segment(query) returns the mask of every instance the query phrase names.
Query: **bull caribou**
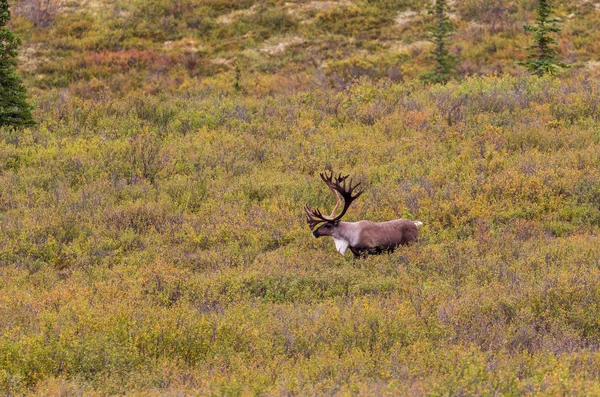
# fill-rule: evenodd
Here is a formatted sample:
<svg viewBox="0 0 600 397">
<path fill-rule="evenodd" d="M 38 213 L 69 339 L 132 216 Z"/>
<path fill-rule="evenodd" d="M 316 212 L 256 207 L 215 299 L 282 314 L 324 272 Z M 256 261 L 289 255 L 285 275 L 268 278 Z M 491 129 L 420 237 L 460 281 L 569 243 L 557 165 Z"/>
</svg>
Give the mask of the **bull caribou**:
<svg viewBox="0 0 600 397">
<path fill-rule="evenodd" d="M 330 215 L 324 216 L 319 209 L 314 209 L 306 204 L 305 209 L 308 224 L 314 237 L 331 236 L 335 243 L 337 251 L 343 256 L 348 249 L 357 257 L 385 252 L 392 252 L 400 245 L 408 244 L 417 240 L 418 236 L 417 226 L 422 226 L 422 222 L 405 219 L 399 219 L 383 222 L 375 222 L 367 220 L 363 220 L 356 222 L 342 222 L 341 220 L 354 200 L 362 194 L 363 190 L 357 189 L 360 183 L 353 184 L 351 179 L 347 182 L 348 175 L 334 177 L 334 173 L 320 173 L 321 178 L 333 193 L 336 199 L 336 203 Z M 334 215 L 341 203 L 343 198 L 343 207 L 339 215 Z"/>
</svg>

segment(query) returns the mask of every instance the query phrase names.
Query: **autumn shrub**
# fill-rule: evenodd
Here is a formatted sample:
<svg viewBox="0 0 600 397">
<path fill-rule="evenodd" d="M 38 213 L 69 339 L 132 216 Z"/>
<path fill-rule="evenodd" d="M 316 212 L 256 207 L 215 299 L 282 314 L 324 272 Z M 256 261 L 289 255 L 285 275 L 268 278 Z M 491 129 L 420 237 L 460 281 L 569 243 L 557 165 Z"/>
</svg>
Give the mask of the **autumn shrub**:
<svg viewBox="0 0 600 397">
<path fill-rule="evenodd" d="M 513 395 L 598 394 L 598 299 L 600 206 L 600 168 L 596 79 L 586 66 L 558 79 L 504 75 L 472 76 L 441 86 L 424 86 L 418 81 L 424 57 L 416 22 L 401 27 L 395 14 L 417 5 L 400 1 L 369 1 L 360 9 L 347 4 L 316 10 L 314 2 L 264 2 L 263 22 L 253 2 L 221 0 L 142 1 L 105 4 L 97 13 L 92 7 L 78 25 L 76 16 L 57 15 L 50 28 L 65 33 L 62 39 L 21 19 L 16 24 L 36 65 L 23 64 L 25 82 L 31 87 L 37 125 L 20 131 L 0 129 L 0 390 L 7 395 L 154 395 L 177 394 L 224 395 Z M 346 220 L 407 218 L 422 221 L 419 241 L 394 253 L 357 260 L 339 255 L 330 239 L 312 239 L 302 211 L 305 203 L 330 211 L 334 199 L 317 174 L 329 168 L 352 175 L 366 190 L 345 215 Z M 477 73 L 481 67 L 512 69 L 514 43 L 525 37 L 510 25 L 532 14 L 531 3 L 507 8 L 493 35 L 487 25 L 475 41 L 467 28 L 487 17 L 470 2 L 459 6 L 456 38 Z M 262 52 L 267 35 L 276 44 L 282 35 L 302 37 L 303 43 L 274 56 Z M 594 28 L 575 41 L 577 54 L 593 53 Z M 233 60 L 243 66 L 243 93 L 232 90 Z M 171 30 L 152 33 L 139 21 L 153 19 Z M 402 79 L 384 78 L 392 65 L 402 71 Z M 338 85 L 329 80 L 336 73 L 342 77 Z M 384 36 L 404 32 L 401 39 Z"/>
<path fill-rule="evenodd" d="M 270 35 L 279 34 L 284 33 L 295 28 L 296 22 L 289 15 L 286 11 L 278 8 L 267 8 L 250 15 L 247 19 L 242 18 L 243 21 L 254 27 L 261 27 Z"/>
<path fill-rule="evenodd" d="M 18 13 L 28 19 L 35 26 L 45 28 L 51 26 L 58 12 L 58 5 L 56 1 L 52 0 L 27 0 L 19 4 Z"/>
<path fill-rule="evenodd" d="M 317 13 L 316 18 L 318 27 L 330 33 L 334 33 L 340 35 L 356 35 L 364 39 L 371 38 L 377 35 L 377 31 L 381 26 L 381 19 L 377 16 L 374 8 L 369 6 L 351 5 L 347 7 L 333 8 Z"/>
<path fill-rule="evenodd" d="M 200 0 L 201 4 L 209 6 L 214 9 L 218 11 L 223 11 L 233 9 L 241 9 L 248 8 L 253 5 L 254 2 L 250 0 L 244 0 L 240 1 L 232 0 Z"/>
<path fill-rule="evenodd" d="M 420 5 L 420 3 L 412 0 L 367 0 L 367 3 L 371 4 L 382 10 L 390 12 L 413 8 L 418 8 Z"/>
</svg>

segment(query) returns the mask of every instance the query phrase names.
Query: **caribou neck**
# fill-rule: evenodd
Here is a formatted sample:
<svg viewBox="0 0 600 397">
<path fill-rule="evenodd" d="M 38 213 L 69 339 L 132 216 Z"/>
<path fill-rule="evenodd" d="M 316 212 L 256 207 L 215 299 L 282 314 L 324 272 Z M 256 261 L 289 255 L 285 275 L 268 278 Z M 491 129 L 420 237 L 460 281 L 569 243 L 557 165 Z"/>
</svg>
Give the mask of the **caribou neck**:
<svg viewBox="0 0 600 397">
<path fill-rule="evenodd" d="M 340 222 L 336 228 L 332 231 L 332 237 L 336 240 L 340 240 L 344 241 L 348 243 L 348 245 L 353 246 L 357 244 L 360 230 L 358 222 Z"/>
</svg>

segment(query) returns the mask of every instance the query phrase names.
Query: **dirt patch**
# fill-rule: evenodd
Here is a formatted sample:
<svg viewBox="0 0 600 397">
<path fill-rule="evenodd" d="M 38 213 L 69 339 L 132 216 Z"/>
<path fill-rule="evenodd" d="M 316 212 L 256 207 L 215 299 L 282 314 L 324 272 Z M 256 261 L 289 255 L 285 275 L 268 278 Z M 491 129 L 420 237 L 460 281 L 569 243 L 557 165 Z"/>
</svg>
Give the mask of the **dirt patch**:
<svg viewBox="0 0 600 397">
<path fill-rule="evenodd" d="M 233 23 L 241 17 L 244 16 L 250 16 L 256 14 L 259 5 L 255 5 L 250 8 L 243 10 L 239 10 L 233 11 L 227 14 L 219 16 L 216 20 L 217 23 L 226 25 Z"/>
<path fill-rule="evenodd" d="M 312 1 L 296 3 L 297 2 L 289 2 L 284 4 L 289 14 L 301 20 L 300 23 L 307 24 L 315 22 L 310 18 L 319 12 L 326 11 L 337 8 L 346 8 L 352 6 L 352 2 L 344 0 L 342 1 Z"/>
<path fill-rule="evenodd" d="M 408 53 L 420 52 L 432 45 L 432 43 L 423 39 L 422 41 L 417 41 L 409 44 L 399 43 L 394 44 L 390 47 L 390 51 L 397 52 L 410 52 Z"/>
<path fill-rule="evenodd" d="M 221 65 L 230 66 L 233 64 L 233 60 L 228 59 L 224 58 L 215 58 L 211 60 L 211 63 L 218 65 Z"/>
<path fill-rule="evenodd" d="M 403 26 L 411 22 L 416 19 L 419 15 L 417 12 L 410 10 L 402 12 L 400 12 L 394 19 L 395 23 L 399 26 Z"/>
<path fill-rule="evenodd" d="M 600 69 L 600 61 L 595 60 L 591 60 L 586 63 L 586 66 L 587 68 L 595 70 Z"/>
<path fill-rule="evenodd" d="M 352 5 L 352 1 L 312 1 L 302 4 L 303 8 L 308 10 L 325 11 L 333 8 L 340 7 L 348 7 Z"/>
<path fill-rule="evenodd" d="M 23 45 L 19 48 L 18 53 L 18 65 L 19 69 L 29 73 L 33 73 L 43 61 L 47 60 L 46 51 L 41 43 L 30 43 L 32 44 Z"/>
<path fill-rule="evenodd" d="M 270 44 L 266 44 L 260 51 L 269 55 L 274 56 L 282 54 L 287 50 L 287 48 L 291 46 L 303 44 L 305 41 L 303 38 L 297 36 L 291 37 L 281 39 L 275 43 Z"/>
<path fill-rule="evenodd" d="M 206 47 L 197 40 L 193 38 L 184 38 L 179 40 L 173 41 L 167 41 L 163 44 L 165 51 L 182 51 L 188 53 L 196 53 L 202 51 Z"/>
</svg>

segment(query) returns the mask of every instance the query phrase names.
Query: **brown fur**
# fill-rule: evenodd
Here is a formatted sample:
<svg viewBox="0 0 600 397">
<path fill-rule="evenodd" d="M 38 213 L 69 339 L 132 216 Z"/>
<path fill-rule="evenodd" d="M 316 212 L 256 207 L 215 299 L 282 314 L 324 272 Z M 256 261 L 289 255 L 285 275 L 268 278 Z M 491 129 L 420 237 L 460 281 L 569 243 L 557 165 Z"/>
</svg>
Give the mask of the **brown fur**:
<svg viewBox="0 0 600 397">
<path fill-rule="evenodd" d="M 385 250 L 396 248 L 399 245 L 404 245 L 417 240 L 418 236 L 418 232 L 417 227 L 413 221 L 404 219 L 400 219 L 378 223 L 366 220 L 357 222 L 361 226 L 356 244 L 350 246 L 353 248 L 362 249 L 380 247 Z"/>
<path fill-rule="evenodd" d="M 324 224 L 313 232 L 314 237 L 330 236 L 337 240 L 342 240 L 348 242 L 348 247 L 356 257 L 371 254 L 376 254 L 393 251 L 399 246 L 415 242 L 418 238 L 417 224 L 411 220 L 403 219 L 399 219 L 385 222 L 374 222 L 366 220 L 355 222 L 339 222 L 334 224 L 330 223 Z"/>
</svg>

